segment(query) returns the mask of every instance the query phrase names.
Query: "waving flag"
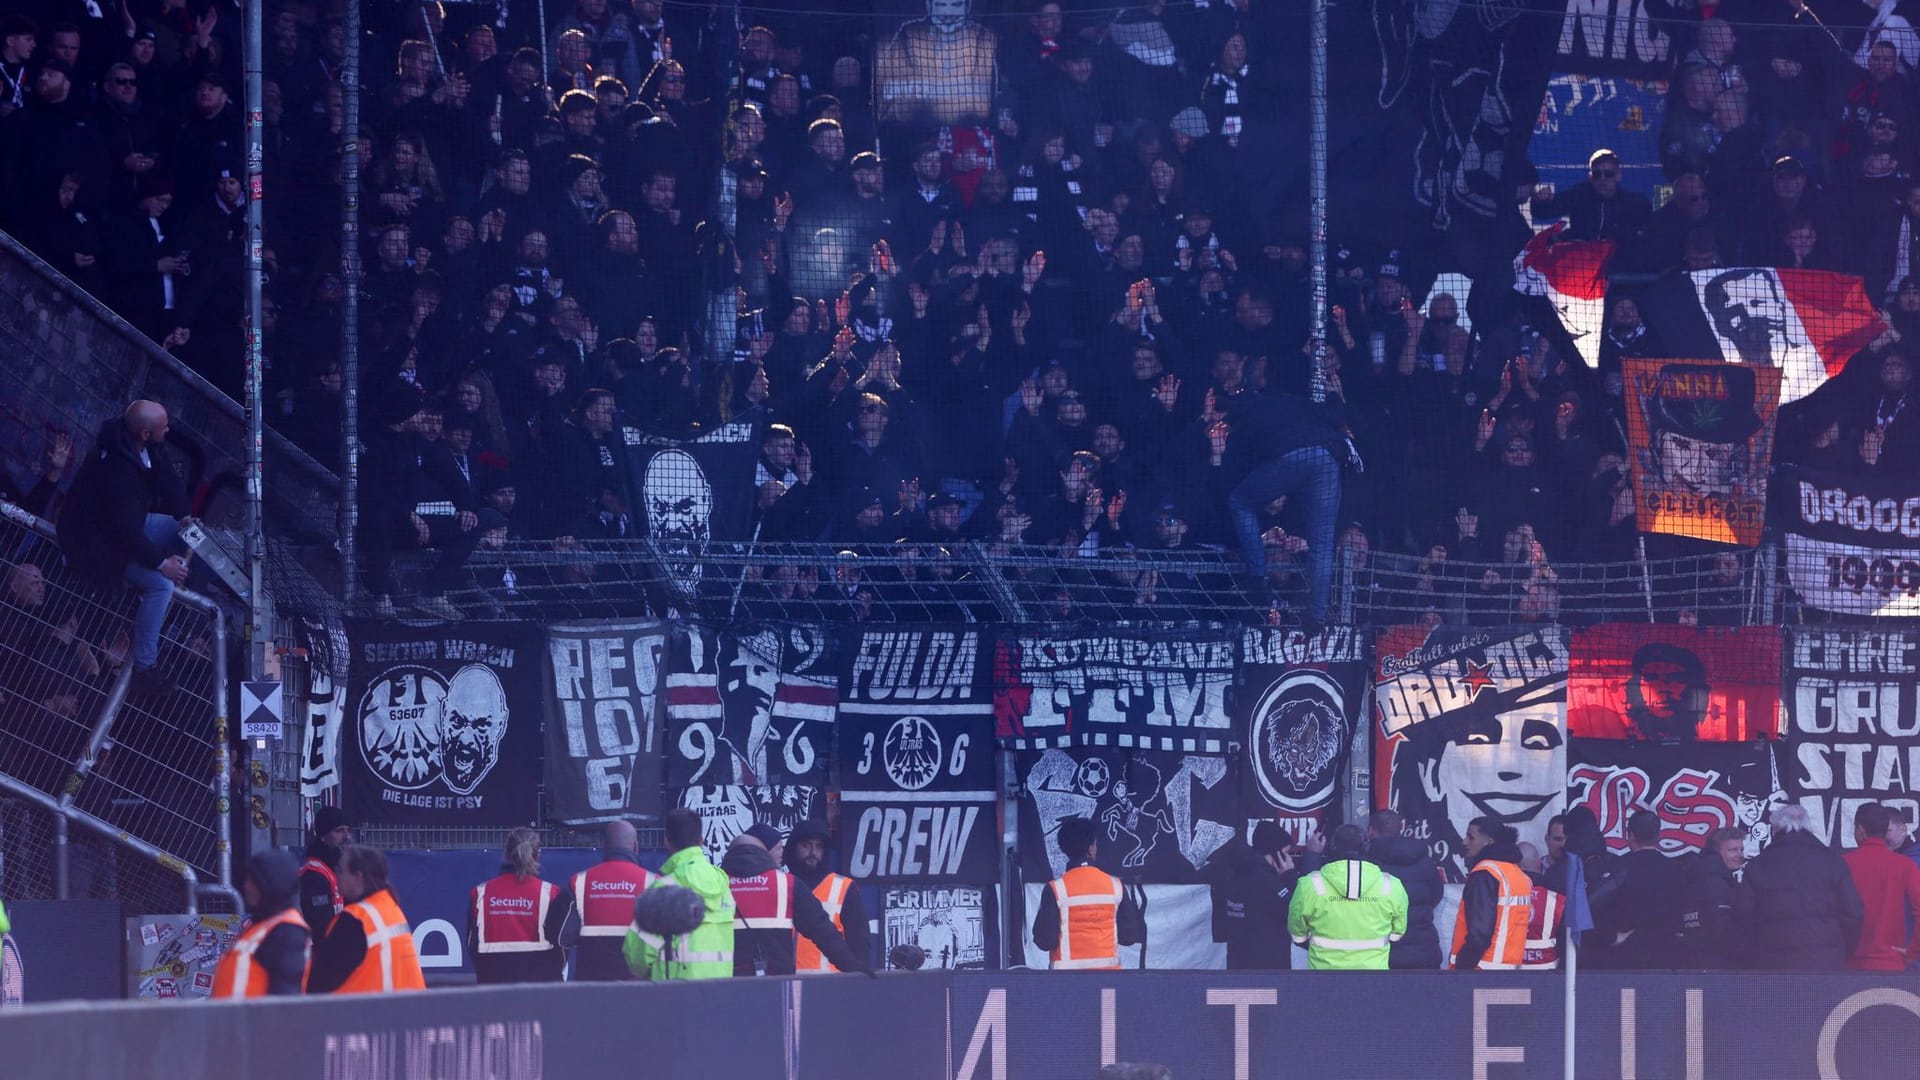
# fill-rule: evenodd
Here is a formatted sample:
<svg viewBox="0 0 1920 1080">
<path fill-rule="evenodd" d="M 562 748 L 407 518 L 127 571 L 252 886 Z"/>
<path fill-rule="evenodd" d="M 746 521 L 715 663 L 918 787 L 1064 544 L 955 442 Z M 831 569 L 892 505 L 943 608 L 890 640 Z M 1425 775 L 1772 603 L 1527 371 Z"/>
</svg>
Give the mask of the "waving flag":
<svg viewBox="0 0 1920 1080">
<path fill-rule="evenodd" d="M 1806 396 L 1843 368 L 1849 358 L 1875 341 L 1886 329 L 1859 277 L 1835 272 L 1786 268 L 1746 267 L 1693 271 L 1689 276 L 1718 356 L 1728 361 L 1782 369 L 1780 403 L 1786 404 Z M 1674 339 L 1663 334 L 1662 340 L 1674 345 Z"/>
<path fill-rule="evenodd" d="M 1602 337 L 1607 284 L 1606 267 L 1616 245 L 1611 241 L 1556 241 L 1567 226 L 1562 221 L 1536 234 L 1515 259 L 1515 290 L 1526 295 L 1547 297 L 1588 367 L 1596 367 Z"/>
</svg>

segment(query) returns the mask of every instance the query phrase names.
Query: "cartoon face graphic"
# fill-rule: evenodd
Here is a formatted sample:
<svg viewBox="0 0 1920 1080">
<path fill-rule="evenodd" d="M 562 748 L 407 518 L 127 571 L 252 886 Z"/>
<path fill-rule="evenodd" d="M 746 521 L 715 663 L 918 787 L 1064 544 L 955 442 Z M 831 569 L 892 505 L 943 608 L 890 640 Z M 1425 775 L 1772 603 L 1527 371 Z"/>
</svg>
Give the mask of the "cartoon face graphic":
<svg viewBox="0 0 1920 1080">
<path fill-rule="evenodd" d="M 702 561 L 710 538 L 713 507 L 713 489 L 697 460 L 684 450 L 672 449 L 656 453 L 649 461 L 643 478 L 642 491 L 649 536 L 660 545 L 669 579 L 684 592 L 696 588 L 702 575 Z"/>
<path fill-rule="evenodd" d="M 1419 765 L 1421 782 L 1429 801 L 1442 804 L 1455 836 L 1464 837 L 1471 820 L 1487 814 L 1517 829 L 1522 840 L 1544 849 L 1547 821 L 1564 809 L 1567 748 L 1559 706 L 1542 704 L 1499 712 L 1488 709 L 1471 709 L 1460 721 L 1454 737 L 1441 745 L 1439 755 Z"/>
<path fill-rule="evenodd" d="M 440 728 L 445 781 L 451 790 L 459 794 L 471 794 L 498 760 L 500 744 L 507 728 L 508 710 L 504 690 L 496 673 L 489 667 L 475 664 L 461 668 L 449 683 L 443 705 Z"/>
<path fill-rule="evenodd" d="M 1323 672 L 1298 669 L 1272 684 L 1255 705 L 1250 748 L 1254 774 L 1265 801 L 1276 808 L 1299 813 L 1322 809 L 1331 796 L 1336 777 L 1332 764 L 1337 760 L 1347 736 L 1340 689 Z"/>
</svg>

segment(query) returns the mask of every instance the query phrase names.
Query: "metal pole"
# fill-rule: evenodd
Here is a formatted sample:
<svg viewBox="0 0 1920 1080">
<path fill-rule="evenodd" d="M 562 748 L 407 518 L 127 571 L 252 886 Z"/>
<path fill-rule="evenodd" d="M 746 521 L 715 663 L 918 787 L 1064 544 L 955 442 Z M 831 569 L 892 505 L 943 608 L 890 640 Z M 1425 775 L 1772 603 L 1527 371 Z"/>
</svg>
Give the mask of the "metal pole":
<svg viewBox="0 0 1920 1080">
<path fill-rule="evenodd" d="M 551 98 L 551 77 L 549 67 L 549 55 L 551 48 L 548 38 L 546 3 L 542 0 L 534 5 L 537 12 L 538 44 L 541 60 L 542 81 L 546 91 Z M 633 92 L 638 94 L 639 88 L 634 87 Z M 351 0 L 356 4 L 358 0 Z"/>
<path fill-rule="evenodd" d="M 1578 934 L 1569 932 L 1566 936 L 1567 941 L 1564 985 L 1563 1080 L 1575 1080 L 1575 1059 L 1577 944 Z"/>
<path fill-rule="evenodd" d="M 360 149 L 359 145 L 361 22 L 360 0 L 348 0 L 345 12 L 345 55 L 341 71 L 343 110 L 341 141 L 341 187 L 340 255 L 343 290 L 341 314 L 341 360 L 343 388 L 342 470 L 343 484 L 339 537 L 343 571 L 343 596 L 350 605 L 358 595 L 357 538 L 357 497 L 360 444 L 358 321 L 361 278 L 359 212 L 360 186 Z"/>
<path fill-rule="evenodd" d="M 229 723 L 228 704 L 232 691 L 228 655 L 229 639 L 225 615 L 216 613 L 212 618 L 214 629 L 213 657 L 215 690 L 214 709 L 214 770 L 213 791 L 216 809 L 216 868 L 220 886 L 233 886 L 232 860 L 232 757 L 229 746 Z M 264 850 L 259 843 L 250 844 L 250 851 Z"/>
<path fill-rule="evenodd" d="M 54 823 L 56 842 L 55 865 L 55 898 L 62 901 L 70 899 L 70 847 L 69 826 L 67 816 L 56 811 L 54 815 Z"/>
<path fill-rule="evenodd" d="M 1645 538 L 1642 534 L 1637 541 L 1638 560 L 1641 572 L 1647 619 L 1649 623 L 1656 622 L 1654 596 L 1651 578 L 1650 566 L 1647 559 Z"/>
<path fill-rule="evenodd" d="M 248 0 L 244 28 L 247 161 L 249 195 L 247 221 L 248 303 L 245 409 L 247 420 L 247 518 L 246 551 L 251 587 L 248 644 L 252 679 L 265 679 L 269 613 L 263 583 L 264 549 L 263 513 L 264 317 L 263 216 L 263 57 L 261 0 Z"/>
<path fill-rule="evenodd" d="M 1310 338 L 1313 348 L 1311 382 L 1311 397 L 1314 402 L 1324 402 L 1327 391 L 1327 325 L 1328 303 L 1327 258 L 1328 96 L 1329 0 L 1312 0 L 1310 36 L 1310 249 L 1309 253 L 1311 296 L 1310 319 Z"/>
</svg>

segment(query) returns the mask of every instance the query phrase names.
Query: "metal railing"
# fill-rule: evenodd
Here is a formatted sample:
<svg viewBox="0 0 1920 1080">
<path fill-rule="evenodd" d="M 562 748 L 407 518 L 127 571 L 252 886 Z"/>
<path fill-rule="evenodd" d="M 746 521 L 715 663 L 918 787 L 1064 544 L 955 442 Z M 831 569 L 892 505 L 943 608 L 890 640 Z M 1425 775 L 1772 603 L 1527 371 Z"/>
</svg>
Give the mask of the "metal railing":
<svg viewBox="0 0 1920 1080">
<path fill-rule="evenodd" d="M 51 524 L 0 501 L 0 753 L 0 891 L 12 898 L 64 898 L 80 893 L 164 912 L 184 901 L 191 913 L 208 894 L 218 894 L 241 910 L 232 885 L 228 724 L 229 681 L 227 616 L 215 602 L 187 588 L 177 588 L 162 631 L 160 668 L 176 685 L 169 694 L 130 694 L 131 591 L 99 597 L 77 582 L 63 565 Z M 71 825 L 104 843 L 74 843 Z"/>
<path fill-rule="evenodd" d="M 8 421 L 0 424 L 0 460 L 37 461 L 47 432 L 64 429 L 75 436 L 75 461 L 83 459 L 103 422 L 120 415 L 130 401 L 145 397 L 165 404 L 184 444 L 205 448 L 204 475 L 229 474 L 238 482 L 245 470 L 246 420 L 242 407 L 5 232 L 0 232 L 0 386 Z M 269 432 L 265 444 L 270 477 L 265 493 L 274 520 L 287 531 L 329 543 L 336 536 L 341 481 L 280 434 Z"/>
</svg>

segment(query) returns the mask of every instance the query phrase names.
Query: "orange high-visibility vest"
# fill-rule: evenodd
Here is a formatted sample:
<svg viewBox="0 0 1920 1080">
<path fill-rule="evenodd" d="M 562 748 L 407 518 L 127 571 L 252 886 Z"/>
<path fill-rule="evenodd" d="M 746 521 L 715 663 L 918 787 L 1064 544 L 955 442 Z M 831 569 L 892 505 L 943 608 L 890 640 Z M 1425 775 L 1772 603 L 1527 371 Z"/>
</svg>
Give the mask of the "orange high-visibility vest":
<svg viewBox="0 0 1920 1080">
<path fill-rule="evenodd" d="M 830 871 L 812 891 L 827 912 L 836 930 L 844 935 L 843 910 L 848 891 L 853 887 L 853 879 Z M 796 942 L 796 972 L 800 974 L 834 972 L 839 970 L 830 963 L 810 939 L 800 935 Z"/>
<path fill-rule="evenodd" d="M 362 925 L 367 941 L 367 952 L 362 961 L 335 992 L 340 993 L 364 993 L 426 989 L 415 943 L 406 919 L 389 890 L 383 889 L 363 900 L 345 907 L 340 917 L 352 917 Z"/>
<path fill-rule="evenodd" d="M 242 998 L 267 996 L 269 975 L 255 958 L 259 947 L 273 930 L 284 924 L 296 924 L 306 931 L 307 925 L 298 909 L 289 908 L 256 923 L 242 932 L 220 959 L 216 968 L 212 993 L 213 998 Z M 305 950 L 306 959 L 301 979 L 301 990 L 305 990 L 311 963 L 312 945 L 310 935 Z"/>
<path fill-rule="evenodd" d="M 558 887 L 538 878 L 530 878 L 523 882 L 510 873 L 504 873 L 472 889 L 471 896 L 477 930 L 476 953 L 543 952 L 555 946 L 545 938 L 545 924 L 551 904 L 558 896 Z"/>
<path fill-rule="evenodd" d="M 646 891 L 657 875 L 637 864 L 623 859 L 609 859 L 574 875 L 571 882 L 574 895 L 580 910 L 582 937 L 609 937 L 623 940 L 634 917 L 635 904 L 640 894 Z"/>
<path fill-rule="evenodd" d="M 1118 879 L 1092 866 L 1074 867 L 1050 884 L 1060 917 L 1059 942 L 1050 955 L 1053 970 L 1119 969 L 1117 933 L 1117 913 L 1123 898 L 1123 887 Z"/>
<path fill-rule="evenodd" d="M 1521 967 L 1525 969 L 1555 969 L 1558 962 L 1558 936 L 1564 919 L 1565 897 L 1561 893 L 1548 889 L 1543 885 L 1535 885 L 1531 891 L 1531 908 L 1528 925 L 1528 937 Z"/>
<path fill-rule="evenodd" d="M 1485 860 L 1473 867 L 1471 873 L 1485 873 L 1494 877 L 1500 889 L 1494 936 L 1484 957 L 1463 957 L 1459 955 L 1467 935 L 1467 915 L 1464 897 L 1458 913 L 1450 955 L 1454 969 L 1508 970 L 1519 969 L 1524 958 L 1531 907 L 1532 881 L 1516 864 Z"/>
</svg>

